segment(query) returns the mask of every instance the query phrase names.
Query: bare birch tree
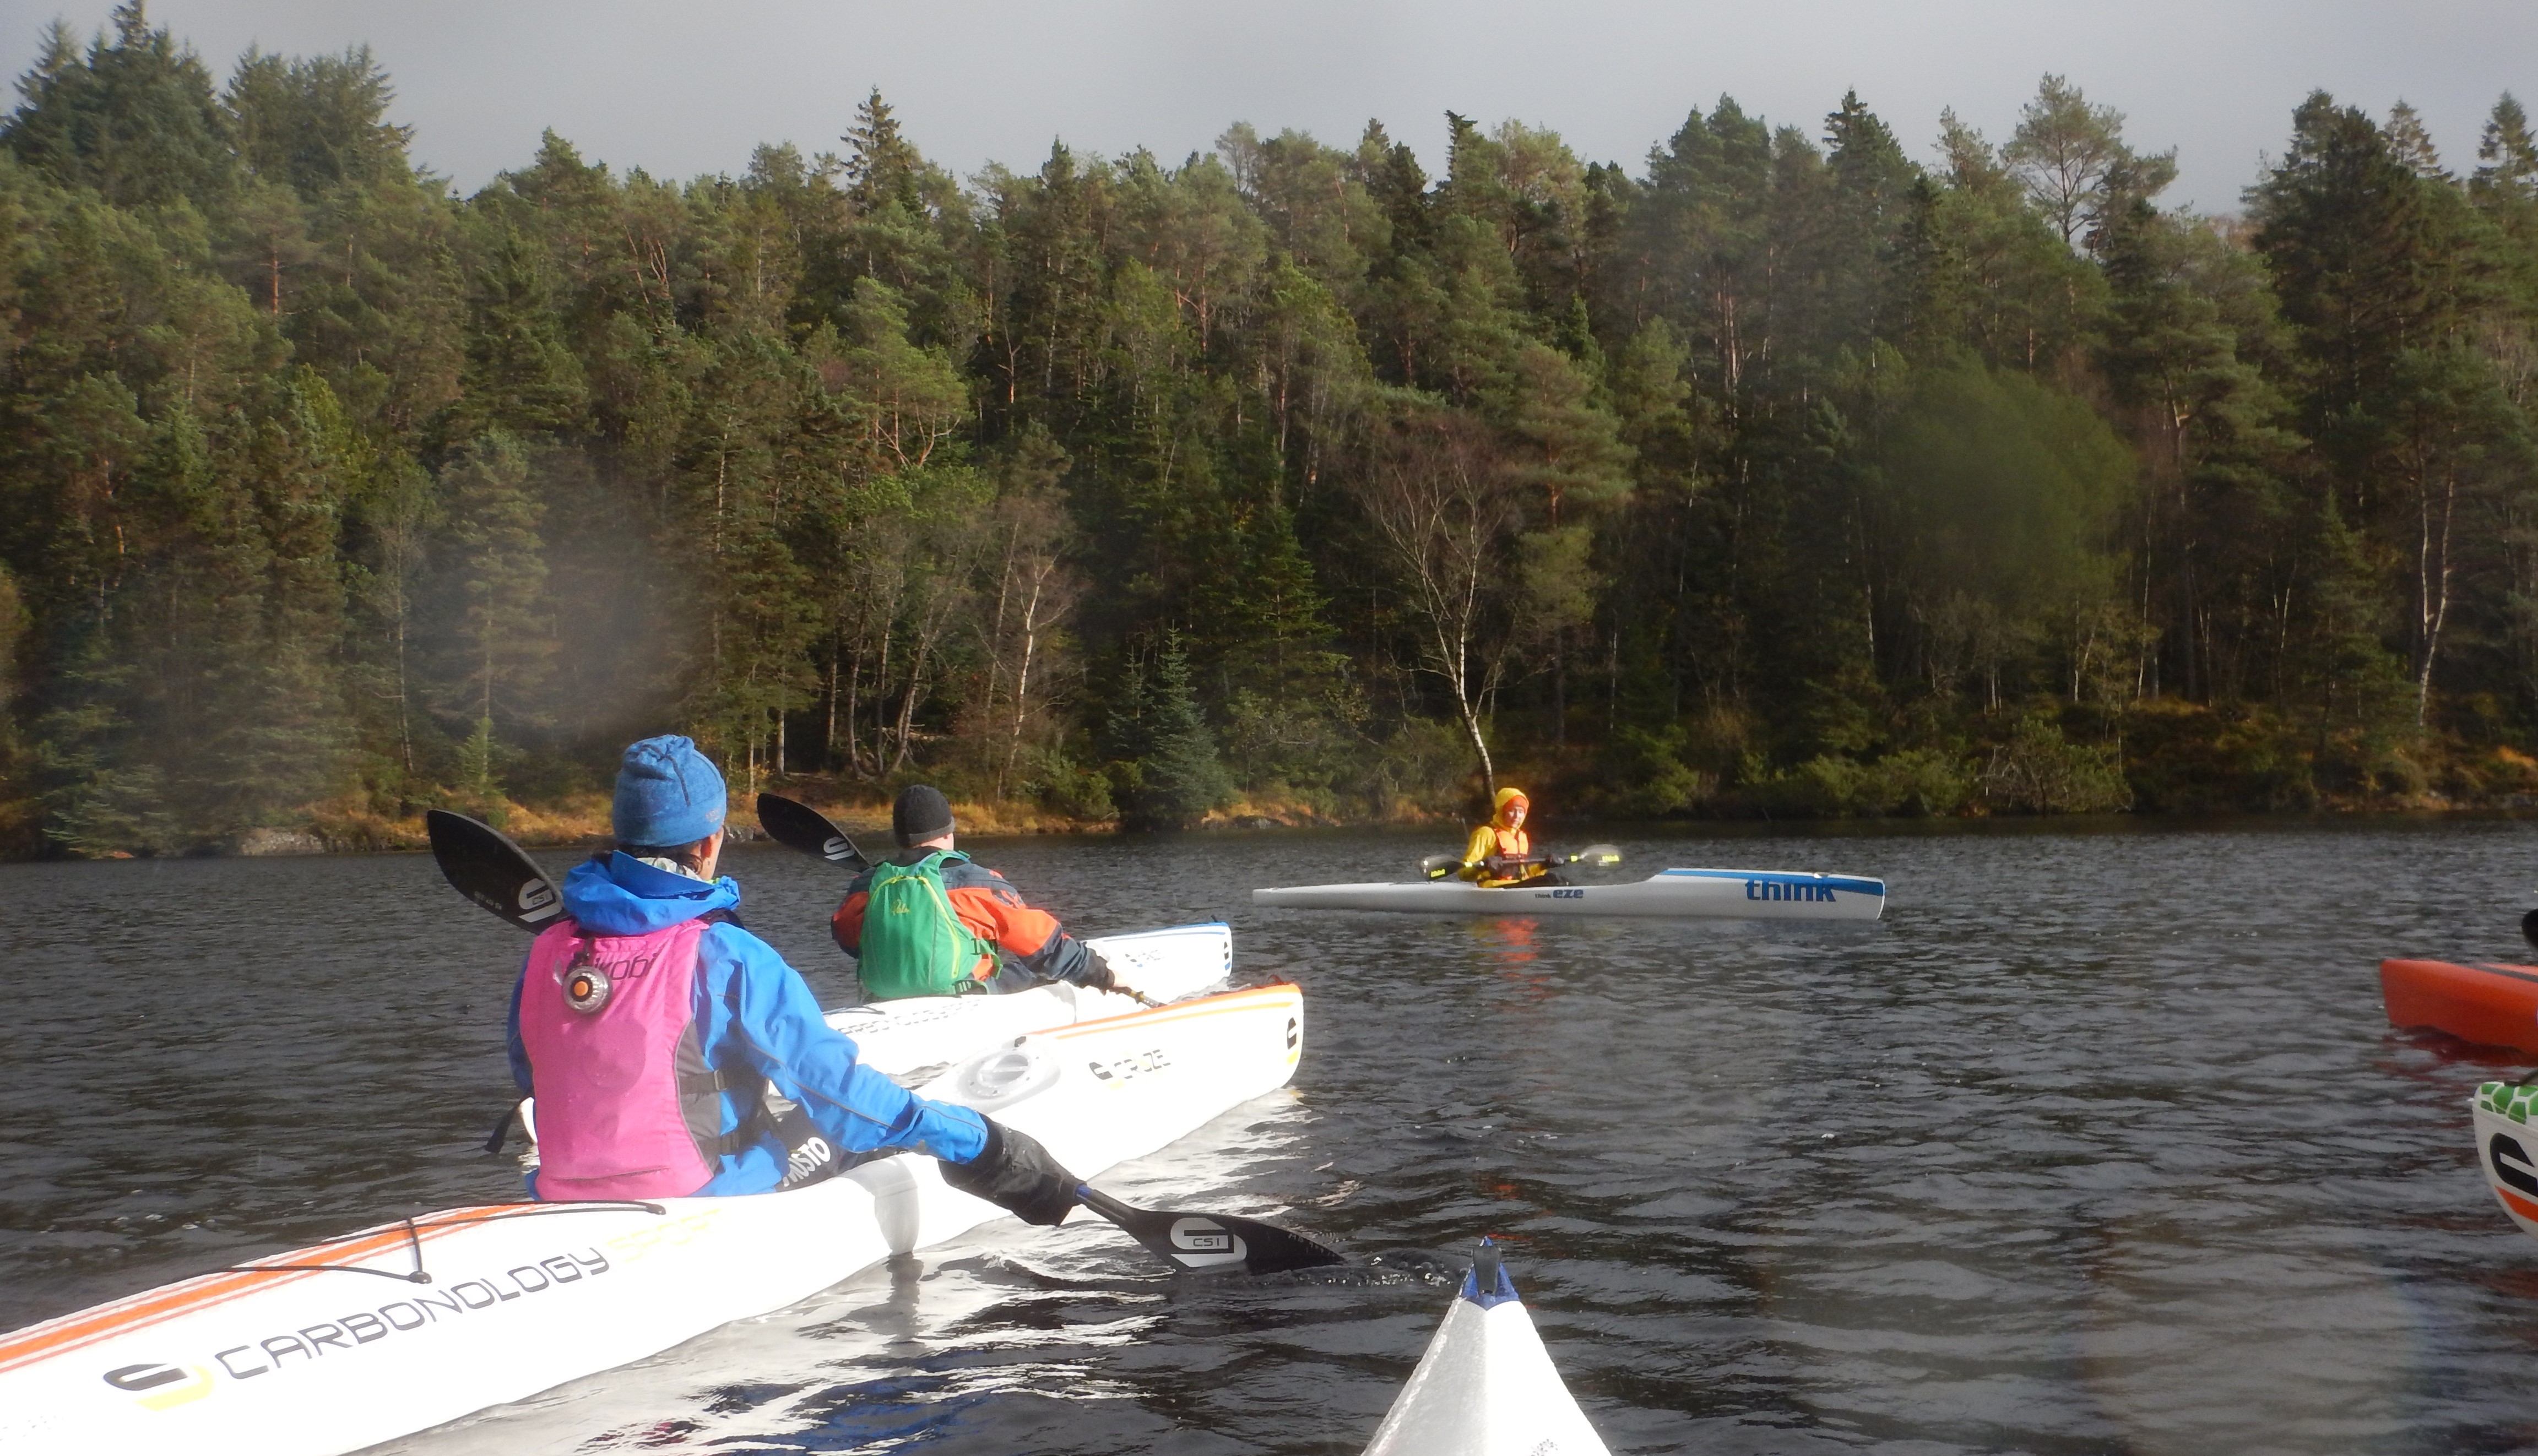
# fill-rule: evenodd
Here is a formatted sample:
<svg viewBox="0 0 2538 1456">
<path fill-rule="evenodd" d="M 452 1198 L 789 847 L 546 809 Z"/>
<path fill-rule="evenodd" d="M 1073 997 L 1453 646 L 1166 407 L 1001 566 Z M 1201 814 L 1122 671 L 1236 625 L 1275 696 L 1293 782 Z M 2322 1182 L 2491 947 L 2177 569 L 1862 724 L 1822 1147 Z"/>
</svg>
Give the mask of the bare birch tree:
<svg viewBox="0 0 2538 1456">
<path fill-rule="evenodd" d="M 995 548 L 977 595 L 976 628 L 988 670 L 973 728 L 995 758 L 995 797 L 1006 798 L 1030 732 L 1051 702 L 1061 682 L 1058 640 L 1061 626 L 1082 595 L 1083 583 L 1060 560 L 1070 535 L 1062 501 L 1049 491 L 1017 491 L 998 501 L 993 520 Z"/>
<path fill-rule="evenodd" d="M 1442 409 L 1421 409 L 1377 424 L 1354 490 L 1408 587 L 1408 604 L 1419 625 L 1419 666 L 1443 682 L 1480 763 L 1488 791 L 1496 793 L 1495 771 L 1482 713 L 1507 666 L 1513 601 L 1522 588 L 1509 552 L 1524 522 L 1528 488 L 1488 427 L 1470 415 Z"/>
</svg>

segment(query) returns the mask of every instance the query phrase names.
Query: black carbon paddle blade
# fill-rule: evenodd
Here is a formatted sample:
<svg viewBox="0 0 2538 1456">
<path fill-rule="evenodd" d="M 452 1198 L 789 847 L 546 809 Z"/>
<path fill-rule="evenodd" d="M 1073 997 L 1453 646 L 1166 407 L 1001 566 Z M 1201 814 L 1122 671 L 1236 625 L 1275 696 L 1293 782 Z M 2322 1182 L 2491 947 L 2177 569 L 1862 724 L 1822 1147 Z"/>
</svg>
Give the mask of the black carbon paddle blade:
<svg viewBox="0 0 2538 1456">
<path fill-rule="evenodd" d="M 760 824 L 769 836 L 786 847 L 853 869 L 861 869 L 868 863 L 847 835 L 823 815 L 808 806 L 776 794 L 762 792 L 755 803 Z"/>
<path fill-rule="evenodd" d="M 562 900 L 555 885 L 526 853 L 498 830 L 478 821 L 448 811 L 430 810 L 425 818 L 433 856 L 449 884 L 467 898 L 523 931 L 536 934 L 563 912 Z"/>
<path fill-rule="evenodd" d="M 1420 870 L 1424 879 L 1436 880 L 1445 878 L 1460 868 L 1461 858 L 1455 855 L 1430 855 L 1420 861 Z"/>
<path fill-rule="evenodd" d="M 2538 948 L 2538 909 L 2534 909 L 2526 913 L 2521 922 L 2521 927 L 2525 940 L 2534 948 Z"/>
<path fill-rule="evenodd" d="M 1310 1239 L 1261 1222 L 1222 1215 L 1142 1210 L 1086 1186 L 1079 1187 L 1078 1197 L 1087 1207 L 1123 1229 L 1153 1253 L 1185 1272 L 1234 1271 L 1256 1275 L 1342 1264 L 1342 1256 Z"/>
</svg>

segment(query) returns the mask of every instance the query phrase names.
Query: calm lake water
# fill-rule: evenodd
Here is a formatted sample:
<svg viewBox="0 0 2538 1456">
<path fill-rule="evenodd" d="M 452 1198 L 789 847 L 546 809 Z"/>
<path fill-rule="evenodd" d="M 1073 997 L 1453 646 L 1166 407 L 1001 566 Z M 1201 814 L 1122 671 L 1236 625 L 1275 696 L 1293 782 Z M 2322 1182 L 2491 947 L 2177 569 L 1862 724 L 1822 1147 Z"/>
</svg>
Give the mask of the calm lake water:
<svg viewBox="0 0 2538 1456">
<path fill-rule="evenodd" d="M 1345 1453 L 1359 1450 L 1424 1348 L 1473 1237 L 1497 1234 L 1570 1386 L 1617 1452 L 2505 1452 L 2538 1448 L 2538 1245 L 2506 1223 L 2475 1171 L 2465 1096 L 2514 1060 L 2384 1026 L 2374 967 L 2383 955 L 2527 960 L 2515 924 L 2538 883 L 2538 824 L 2379 824 L 2199 828 L 2038 827 L 1625 840 L 1634 864 L 1809 868 L 1886 876 L 1891 910 L 1877 927 L 1497 921 L 1254 910 L 1253 886 L 1396 877 L 1442 842 L 1382 833 L 979 842 L 981 857 L 1087 934 L 1225 917 L 1244 975 L 1284 974 L 1307 988 L 1311 1033 L 1294 1086 L 1103 1181 L 1126 1196 L 1282 1218 L 1376 1264 L 1338 1276 L 1174 1282 L 1104 1224 L 1040 1233 L 1007 1222 L 636 1366 L 395 1445 L 415 1454 L 591 1450 Z M 2 867 L 13 996 L 0 1046 L 0 1329 L 406 1213 L 516 1195 L 515 1167 L 476 1149 L 507 1095 L 501 1022 L 522 940 L 446 890 L 423 856 Z M 756 845 L 733 854 L 749 917 L 833 1002 L 846 999 L 845 963 L 824 932 L 841 879 L 818 863 Z"/>
</svg>

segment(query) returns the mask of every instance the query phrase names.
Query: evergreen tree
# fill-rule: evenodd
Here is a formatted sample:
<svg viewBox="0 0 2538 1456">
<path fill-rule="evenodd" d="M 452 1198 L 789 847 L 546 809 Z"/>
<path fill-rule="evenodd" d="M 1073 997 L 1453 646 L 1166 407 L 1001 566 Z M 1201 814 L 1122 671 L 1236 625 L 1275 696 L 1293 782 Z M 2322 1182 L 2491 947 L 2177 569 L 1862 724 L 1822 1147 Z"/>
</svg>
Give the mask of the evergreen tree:
<svg viewBox="0 0 2538 1456">
<path fill-rule="evenodd" d="M 1192 685 L 1187 659 L 1176 635 L 1167 633 L 1150 667 L 1131 661 L 1108 728 L 1115 760 L 1112 792 L 1125 828 L 1183 828 L 1234 800 L 1236 792 L 1223 767 L 1215 740 L 1204 720 Z"/>
<path fill-rule="evenodd" d="M 2023 108 L 2020 123 L 2002 157 L 2025 184 L 2037 209 L 2057 229 L 2066 244 L 2075 246 L 2123 195 L 2154 196 L 2175 176 L 2173 152 L 2146 157 L 2135 154 L 2122 138 L 2123 113 L 2088 102 L 2082 91 L 2059 75 L 2044 75 L 2036 98 Z M 2129 186 L 2117 185 L 2126 172 L 2133 177 Z"/>
<path fill-rule="evenodd" d="M 249 48 L 224 93 L 223 110 L 240 162 L 249 174 L 312 198 L 347 183 L 365 187 L 407 178 L 411 170 L 405 156 L 414 130 L 384 120 L 395 91 L 367 46 L 354 46 L 341 55 L 294 60 Z"/>
<path fill-rule="evenodd" d="M 924 204 L 918 187 L 924 164 L 915 147 L 904 137 L 893 111 L 877 88 L 857 106 L 854 123 L 841 139 L 851 148 L 845 166 L 846 195 L 857 209 L 868 214 L 893 205 L 911 218 L 921 213 Z"/>
<path fill-rule="evenodd" d="M 82 56 L 65 25 L 54 23 L 34 68 L 19 83 L 23 101 L 0 130 L 0 142 L 62 186 L 93 188 L 112 206 L 149 207 L 184 200 L 215 208 L 234 186 L 237 167 L 209 74 L 192 50 L 149 23 L 142 0 L 128 0 L 110 12 L 111 37 L 101 32 Z"/>
<path fill-rule="evenodd" d="M 494 431 L 471 441 L 441 473 L 447 542 L 442 603 L 450 653 L 441 675 L 443 711 L 466 727 L 461 784 L 490 807 L 500 799 L 500 751 L 505 736 L 515 741 L 543 722 L 537 688 L 554 651 L 552 609 L 546 591 L 548 570 L 540 529 L 545 512 L 531 486 L 530 448 L 515 436 Z"/>
<path fill-rule="evenodd" d="M 770 142 L 735 172 L 679 181 L 588 161 L 560 135 L 472 196 L 416 169 L 371 55 L 243 56 L 225 88 L 134 4 L 90 44 L 55 28 L 0 133 L 0 827 L 79 853 L 175 852 L 336 810 L 560 796 L 598 782 L 628 733 L 683 727 L 748 778 L 823 771 L 849 795 L 918 770 L 1070 813 L 1182 824 L 1225 802 L 1443 810 L 1504 770 L 1571 803 L 1641 812 L 2041 809 L 2123 800 L 2106 767 L 2119 742 L 2154 803 L 2200 777 L 2246 804 L 2490 788 L 2499 746 L 2538 751 L 2538 144 L 2516 99 L 2501 98 L 2463 180 L 2403 103 L 2380 120 L 2313 96 L 2237 221 L 2162 210 L 2174 155 L 2135 152 L 2116 111 L 2048 76 L 2002 147 L 1946 114 L 1927 167 L 1853 95 L 1812 136 L 1718 98 L 1628 167 L 1580 159 L 1552 129 L 1447 113 L 1441 179 L 1373 122 L 1348 148 L 1239 123 L 1183 161 L 1054 148 L 1036 170 L 952 178 L 870 94 L 834 158 Z"/>
<path fill-rule="evenodd" d="M 585 420 L 587 385 L 582 365 L 562 340 L 542 259 L 525 235 L 508 230 L 497 239 L 491 259 L 477 274 L 475 304 L 460 386 L 462 403 L 450 427 L 465 433 L 495 430 L 566 433 L 578 428 Z"/>
</svg>

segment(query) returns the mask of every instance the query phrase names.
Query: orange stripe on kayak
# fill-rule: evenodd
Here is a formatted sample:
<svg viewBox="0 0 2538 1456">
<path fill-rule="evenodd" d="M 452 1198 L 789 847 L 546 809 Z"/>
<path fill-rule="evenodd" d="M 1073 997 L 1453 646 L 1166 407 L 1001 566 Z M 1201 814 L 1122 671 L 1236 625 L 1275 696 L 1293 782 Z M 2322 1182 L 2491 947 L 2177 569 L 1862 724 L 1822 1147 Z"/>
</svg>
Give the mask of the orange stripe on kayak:
<svg viewBox="0 0 2538 1456">
<path fill-rule="evenodd" d="M 1256 1009 L 1254 1004 L 1278 1000 L 1301 1000 L 1300 988 L 1284 984 L 1225 993 L 1159 1009 L 1149 1009 L 1078 1024 L 1032 1034 L 1057 1039 L 1068 1039 L 1133 1023 L 1143 1026 L 1162 1026 L 1180 1021 Z"/>
<path fill-rule="evenodd" d="M 300 1270 L 261 1272 L 256 1266 L 271 1264 L 353 1263 L 409 1247 L 408 1229 L 402 1223 L 306 1248 L 269 1256 L 233 1271 L 200 1276 L 28 1328 L 0 1342 L 0 1372 L 225 1304 L 242 1296 L 283 1287 L 329 1271 Z M 481 1221 L 483 1216 L 540 1205 L 506 1205 L 451 1210 L 416 1220 L 415 1239 L 427 1243 Z M 433 1219 L 456 1221 L 435 1224 Z"/>
<path fill-rule="evenodd" d="M 2538 1205 L 2499 1185 L 2491 1185 L 2507 1210 L 2523 1219 L 2538 1223 Z"/>
</svg>

